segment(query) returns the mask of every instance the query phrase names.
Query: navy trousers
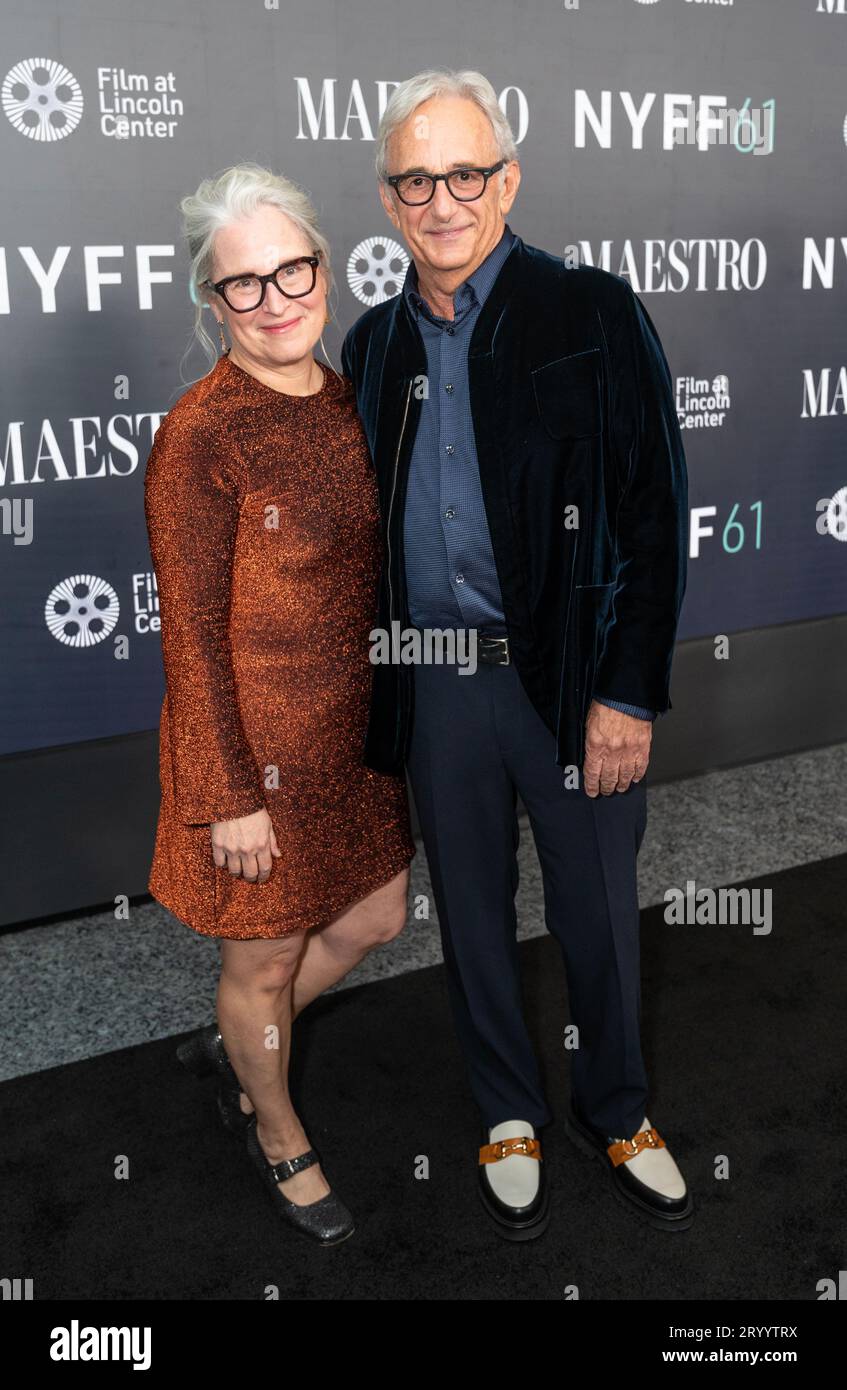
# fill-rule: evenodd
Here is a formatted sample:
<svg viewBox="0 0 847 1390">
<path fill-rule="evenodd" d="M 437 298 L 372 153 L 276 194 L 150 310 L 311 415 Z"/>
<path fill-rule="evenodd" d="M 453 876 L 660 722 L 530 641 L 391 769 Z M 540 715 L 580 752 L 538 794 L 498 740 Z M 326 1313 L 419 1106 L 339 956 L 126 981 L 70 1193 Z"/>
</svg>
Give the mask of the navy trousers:
<svg viewBox="0 0 847 1390">
<path fill-rule="evenodd" d="M 570 1022 L 578 1027 L 578 1046 L 570 1052 L 572 1092 L 585 1118 L 608 1135 L 626 1137 L 638 1130 L 647 1107 L 647 1084 L 640 1043 L 640 961 L 636 863 L 647 820 L 645 778 L 622 793 L 590 797 L 580 788 L 565 789 L 564 770 L 555 763 L 555 739 L 527 697 L 515 667 L 479 663 L 474 674 L 460 674 L 457 665 L 415 665 L 415 703 L 408 769 L 433 884 L 452 1010 L 473 1093 L 484 1124 L 491 1127 L 507 1119 L 523 1119 L 539 1129 L 552 1120 L 524 1019 L 518 964 L 515 894 L 518 885 L 516 796 L 518 792 L 529 815 L 542 872 L 546 926 L 561 946 L 569 991 Z"/>
</svg>

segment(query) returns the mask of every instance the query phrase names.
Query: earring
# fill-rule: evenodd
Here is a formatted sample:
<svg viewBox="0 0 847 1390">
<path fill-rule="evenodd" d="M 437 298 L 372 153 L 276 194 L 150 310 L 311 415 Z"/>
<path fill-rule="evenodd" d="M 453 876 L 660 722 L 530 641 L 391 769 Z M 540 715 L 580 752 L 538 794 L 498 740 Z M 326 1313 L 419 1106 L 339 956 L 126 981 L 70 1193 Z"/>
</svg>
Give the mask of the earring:
<svg viewBox="0 0 847 1390">
<path fill-rule="evenodd" d="M 224 335 L 223 328 L 223 324 L 221 320 L 218 321 L 219 332 L 221 344 L 221 352 L 224 353 L 227 351 L 227 344 Z"/>
</svg>

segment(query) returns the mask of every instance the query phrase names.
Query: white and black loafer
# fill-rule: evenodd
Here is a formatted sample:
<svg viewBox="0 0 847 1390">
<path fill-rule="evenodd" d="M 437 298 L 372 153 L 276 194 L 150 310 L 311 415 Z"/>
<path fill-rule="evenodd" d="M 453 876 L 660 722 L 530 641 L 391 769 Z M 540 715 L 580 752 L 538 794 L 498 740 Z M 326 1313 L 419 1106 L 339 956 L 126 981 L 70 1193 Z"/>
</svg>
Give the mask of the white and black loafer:
<svg viewBox="0 0 847 1390">
<path fill-rule="evenodd" d="M 478 1188 L 483 1205 L 493 1221 L 498 1234 L 511 1241 L 523 1241 L 536 1238 L 546 1230 L 549 1220 L 549 1188 L 539 1140 L 535 1136 L 533 1126 L 522 1120 L 503 1122 L 484 1132 L 484 1141 L 479 1150 L 478 1163 Z"/>
<path fill-rule="evenodd" d="M 601 1160 L 609 1174 L 616 1197 L 624 1205 L 635 1211 L 655 1227 L 668 1230 L 685 1230 L 692 1224 L 694 1212 L 693 1198 L 664 1140 L 645 1115 L 642 1126 L 630 1139 L 604 1135 L 581 1116 L 572 1098 L 565 1120 L 565 1129 L 570 1139 L 580 1151 Z"/>
</svg>

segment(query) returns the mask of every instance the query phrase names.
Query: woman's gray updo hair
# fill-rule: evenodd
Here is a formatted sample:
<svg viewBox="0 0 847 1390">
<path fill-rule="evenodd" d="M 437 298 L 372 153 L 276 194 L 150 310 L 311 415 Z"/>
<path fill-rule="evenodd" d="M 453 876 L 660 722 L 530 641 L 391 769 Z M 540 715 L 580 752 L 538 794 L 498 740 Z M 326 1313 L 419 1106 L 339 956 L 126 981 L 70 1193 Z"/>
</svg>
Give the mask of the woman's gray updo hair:
<svg viewBox="0 0 847 1390">
<path fill-rule="evenodd" d="M 203 309 L 209 292 L 201 286 L 203 281 L 213 277 L 213 259 L 214 237 L 219 230 L 233 222 L 252 215 L 261 204 L 279 208 L 301 230 L 311 247 L 321 252 L 321 266 L 327 277 L 328 297 L 336 288 L 330 262 L 330 246 L 319 225 L 316 211 L 307 193 L 291 181 L 257 164 L 249 162 L 230 167 L 201 182 L 195 193 L 181 200 L 182 226 L 190 257 L 190 289 L 195 308 L 194 335 L 213 365 L 218 356 L 217 346 L 206 330 L 203 320 Z"/>
</svg>

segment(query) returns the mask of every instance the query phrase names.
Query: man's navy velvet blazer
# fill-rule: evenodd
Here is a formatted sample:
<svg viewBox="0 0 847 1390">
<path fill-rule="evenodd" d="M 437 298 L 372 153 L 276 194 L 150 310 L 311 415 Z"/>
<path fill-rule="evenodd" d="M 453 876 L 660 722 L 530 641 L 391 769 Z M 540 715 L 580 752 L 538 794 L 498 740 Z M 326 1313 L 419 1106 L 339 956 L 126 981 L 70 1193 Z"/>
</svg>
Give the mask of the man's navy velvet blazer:
<svg viewBox="0 0 847 1390">
<path fill-rule="evenodd" d="M 668 364 L 651 318 L 625 279 L 589 265 L 573 267 L 517 237 L 480 314 L 468 350 L 469 391 L 483 494 L 515 667 L 527 694 L 556 739 L 556 763 L 582 768 L 585 719 L 593 692 L 661 712 L 671 708 L 669 682 L 676 631 L 686 583 L 687 471 Z M 410 627 L 405 585 L 403 513 L 410 456 L 426 387 L 427 360 L 423 342 L 403 293 L 366 311 L 346 334 L 342 349 L 342 370 L 352 381 L 378 481 L 384 540 L 377 625 L 391 632 L 391 622 Z M 365 763 L 380 772 L 402 775 L 409 744 L 414 698 L 413 672 L 407 664 L 375 664 Z"/>
</svg>

